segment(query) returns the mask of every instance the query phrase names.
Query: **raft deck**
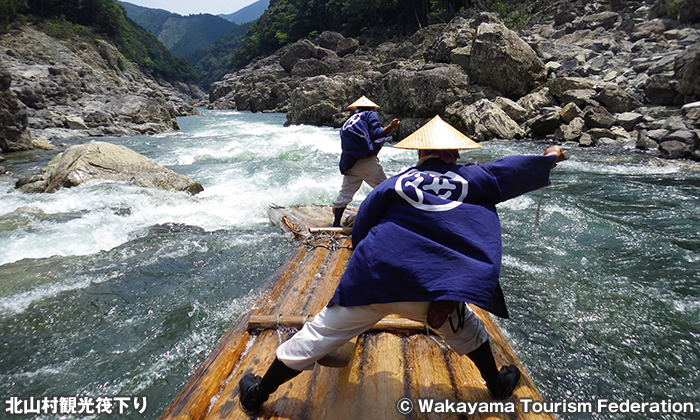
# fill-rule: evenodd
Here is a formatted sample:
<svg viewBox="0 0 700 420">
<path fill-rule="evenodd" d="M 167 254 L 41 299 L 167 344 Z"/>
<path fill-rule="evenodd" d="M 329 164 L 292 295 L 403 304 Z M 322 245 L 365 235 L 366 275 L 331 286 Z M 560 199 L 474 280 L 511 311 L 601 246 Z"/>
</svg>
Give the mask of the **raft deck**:
<svg viewBox="0 0 700 420">
<path fill-rule="evenodd" d="M 469 358 L 458 356 L 437 336 L 427 331 L 420 323 L 395 317 L 387 317 L 372 329 L 358 337 L 347 353 L 345 367 L 329 367 L 318 364 L 312 371 L 305 371 L 279 388 L 263 406 L 256 417 L 264 419 L 327 419 L 331 420 L 390 419 L 466 419 L 466 413 L 420 413 L 417 409 L 407 415 L 399 414 L 396 403 L 405 396 L 417 405 L 418 399 L 475 403 L 493 401 L 478 371 Z M 307 321 L 323 308 L 331 298 L 351 254 L 350 237 L 346 234 L 323 229 L 317 233 L 313 227 L 328 226 L 332 220 L 332 208 L 320 206 L 305 206 L 289 208 L 271 207 L 268 213 L 271 221 L 295 237 L 299 244 L 288 260 L 267 281 L 266 291 L 253 310 L 240 318 L 225 334 L 217 346 L 163 413 L 160 419 L 255 419 L 240 408 L 238 382 L 249 371 L 262 376 L 275 357 L 275 350 L 280 343 L 292 336 L 296 329 L 287 327 Z M 542 400 L 531 378 L 512 350 L 500 329 L 489 314 L 479 308 L 472 306 L 489 332 L 497 365 L 516 364 L 523 375 L 513 395 L 504 407 L 508 410 L 515 409 L 515 413 L 485 413 L 470 415 L 469 419 L 554 419 L 553 415 L 525 413 L 520 399 Z"/>
</svg>

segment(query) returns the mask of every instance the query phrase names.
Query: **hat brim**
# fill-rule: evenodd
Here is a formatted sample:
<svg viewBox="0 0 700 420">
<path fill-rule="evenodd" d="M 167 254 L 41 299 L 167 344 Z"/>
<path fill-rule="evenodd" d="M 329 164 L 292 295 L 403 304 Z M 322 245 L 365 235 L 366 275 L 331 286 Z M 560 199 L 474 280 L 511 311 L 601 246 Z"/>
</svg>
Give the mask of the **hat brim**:
<svg viewBox="0 0 700 420">
<path fill-rule="evenodd" d="M 379 108 L 381 107 L 364 96 L 363 96 L 348 106 L 347 109 L 368 108 Z"/>
<path fill-rule="evenodd" d="M 483 148 L 480 144 L 474 141 L 441 119 L 438 114 L 434 118 L 410 135 L 392 147 L 394 148 L 418 150 L 433 150 L 476 149 Z"/>
</svg>

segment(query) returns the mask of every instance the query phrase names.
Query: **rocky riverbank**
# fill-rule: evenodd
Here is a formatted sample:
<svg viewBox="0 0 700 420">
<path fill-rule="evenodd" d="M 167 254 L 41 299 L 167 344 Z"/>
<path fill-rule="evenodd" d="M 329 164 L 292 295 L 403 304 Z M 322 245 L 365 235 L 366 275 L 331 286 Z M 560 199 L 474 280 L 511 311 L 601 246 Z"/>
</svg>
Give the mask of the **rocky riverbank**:
<svg viewBox="0 0 700 420">
<path fill-rule="evenodd" d="M 78 39 L 68 42 L 55 39 L 29 25 L 17 24 L 0 37 L 0 150 L 6 152 L 55 147 L 51 144 L 63 138 L 76 137 L 150 134 L 177 129 L 176 117 L 200 113 L 189 104 L 203 97 L 204 93 L 196 85 L 173 84 L 147 76 L 128 60 L 110 43 L 97 39 L 90 41 Z"/>
<path fill-rule="evenodd" d="M 551 21 L 515 31 L 509 29 L 493 14 L 467 12 L 447 23 L 425 27 L 403 41 L 374 45 L 326 31 L 316 39 L 300 41 L 227 76 L 212 87 L 206 107 L 212 108 L 287 113 L 288 124 L 311 124 L 338 127 L 350 114 L 344 107 L 363 94 L 380 104 L 382 119 L 402 119 L 399 137 L 405 136 L 438 114 L 476 140 L 533 138 L 565 142 L 583 147 L 602 145 L 642 148 L 662 157 L 700 159 L 700 32 L 697 14 L 683 13 L 684 22 L 664 17 L 663 0 L 628 3 L 619 11 L 607 3 L 578 2 L 579 6 L 567 9 L 559 2 L 543 13 L 553 16 Z"/>
</svg>

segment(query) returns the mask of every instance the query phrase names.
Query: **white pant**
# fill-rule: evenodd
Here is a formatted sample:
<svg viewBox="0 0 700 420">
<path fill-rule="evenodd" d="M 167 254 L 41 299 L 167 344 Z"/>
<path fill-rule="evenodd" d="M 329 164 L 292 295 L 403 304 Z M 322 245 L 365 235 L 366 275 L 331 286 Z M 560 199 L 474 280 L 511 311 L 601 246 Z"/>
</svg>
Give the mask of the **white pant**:
<svg viewBox="0 0 700 420">
<path fill-rule="evenodd" d="M 277 350 L 277 358 L 292 370 L 311 370 L 316 362 L 354 337 L 364 332 L 387 315 L 395 314 L 427 325 L 427 315 L 430 302 L 397 302 L 395 303 L 375 304 L 364 306 L 344 307 L 336 304 L 325 308 L 289 340 L 280 345 Z M 488 334 L 478 316 L 467 305 L 464 327 L 454 333 L 448 320 L 437 332 L 458 354 L 463 355 L 472 351 L 488 340 Z M 451 316 L 456 320 L 456 310 Z"/>
<path fill-rule="evenodd" d="M 363 181 L 367 182 L 373 189 L 387 178 L 380 163 L 378 158 L 375 156 L 368 158 L 358 160 L 353 167 L 344 174 L 341 189 L 336 199 L 333 204 L 333 208 L 341 208 L 346 207 L 352 200 L 355 194 L 360 188 Z"/>
</svg>

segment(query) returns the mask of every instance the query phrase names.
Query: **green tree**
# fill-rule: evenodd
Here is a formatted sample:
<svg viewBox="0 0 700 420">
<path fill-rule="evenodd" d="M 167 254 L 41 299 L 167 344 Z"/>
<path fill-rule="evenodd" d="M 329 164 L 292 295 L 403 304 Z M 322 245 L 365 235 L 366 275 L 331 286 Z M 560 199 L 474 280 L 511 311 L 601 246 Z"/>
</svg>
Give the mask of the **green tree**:
<svg viewBox="0 0 700 420">
<path fill-rule="evenodd" d="M 14 19 L 16 15 L 24 11 L 27 7 L 26 0 L 0 0 L 0 29 L 4 28 Z"/>
</svg>

